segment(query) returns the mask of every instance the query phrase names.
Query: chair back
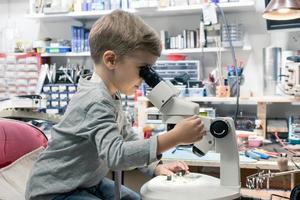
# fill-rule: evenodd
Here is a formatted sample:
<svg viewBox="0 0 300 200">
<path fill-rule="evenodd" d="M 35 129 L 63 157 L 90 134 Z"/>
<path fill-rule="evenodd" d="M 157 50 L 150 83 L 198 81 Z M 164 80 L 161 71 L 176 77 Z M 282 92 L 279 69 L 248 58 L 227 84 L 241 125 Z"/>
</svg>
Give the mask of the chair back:
<svg viewBox="0 0 300 200">
<path fill-rule="evenodd" d="M 39 129 L 31 125 L 24 122 L 13 120 L 0 118 L 0 168 L 2 168 L 9 165 L 24 155 L 42 146 L 46 148 L 48 142 L 47 138 L 43 132 Z"/>
</svg>

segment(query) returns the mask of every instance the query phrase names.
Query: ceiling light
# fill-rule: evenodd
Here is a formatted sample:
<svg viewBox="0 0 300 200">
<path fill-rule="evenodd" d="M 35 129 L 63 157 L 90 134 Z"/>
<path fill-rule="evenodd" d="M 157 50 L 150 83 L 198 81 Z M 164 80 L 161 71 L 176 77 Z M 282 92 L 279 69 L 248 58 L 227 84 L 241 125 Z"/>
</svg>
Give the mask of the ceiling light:
<svg viewBox="0 0 300 200">
<path fill-rule="evenodd" d="M 300 0 L 271 0 L 268 4 L 263 14 L 263 17 L 270 20 L 290 20 L 300 18 Z"/>
</svg>

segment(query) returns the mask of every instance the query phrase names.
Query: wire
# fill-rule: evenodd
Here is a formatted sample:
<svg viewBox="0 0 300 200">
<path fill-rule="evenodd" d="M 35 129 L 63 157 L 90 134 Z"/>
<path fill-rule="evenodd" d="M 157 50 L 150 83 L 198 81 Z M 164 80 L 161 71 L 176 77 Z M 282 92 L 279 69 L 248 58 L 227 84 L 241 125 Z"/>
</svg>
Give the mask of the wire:
<svg viewBox="0 0 300 200">
<path fill-rule="evenodd" d="M 293 158 L 294 157 L 293 155 L 290 159 L 297 169 L 300 169 L 300 166 L 295 162 Z"/>
<path fill-rule="evenodd" d="M 235 50 L 232 44 L 231 36 L 229 30 L 229 26 L 225 16 L 223 10 L 217 3 L 217 0 L 215 3 L 216 8 L 217 7 L 221 14 L 224 25 L 225 23 L 225 28 L 231 51 L 232 58 L 234 66 L 235 66 L 236 74 L 236 80 L 237 84 L 236 89 L 236 108 L 234 118 L 235 125 L 236 125 L 238 112 L 239 112 L 239 105 L 240 87 L 240 76 L 238 76 L 237 61 L 235 53 Z"/>
<path fill-rule="evenodd" d="M 224 79 L 222 71 L 222 67 L 220 66 L 222 66 L 221 61 L 222 57 L 221 56 L 222 52 L 221 51 L 221 42 L 220 38 L 215 37 L 214 39 L 218 50 L 217 51 L 217 66 L 219 77 L 219 83 L 220 85 L 224 85 Z"/>
<path fill-rule="evenodd" d="M 273 194 L 272 192 L 271 196 L 271 200 L 274 198 L 272 197 L 278 197 L 286 199 L 291 199 L 289 197 L 281 196 L 283 195 Z"/>
<path fill-rule="evenodd" d="M 282 139 L 280 139 L 277 132 L 274 133 L 274 134 L 277 141 L 281 144 L 284 149 L 293 154 L 298 154 L 296 152 L 290 149 L 288 149 L 288 147 L 283 143 Z"/>
</svg>

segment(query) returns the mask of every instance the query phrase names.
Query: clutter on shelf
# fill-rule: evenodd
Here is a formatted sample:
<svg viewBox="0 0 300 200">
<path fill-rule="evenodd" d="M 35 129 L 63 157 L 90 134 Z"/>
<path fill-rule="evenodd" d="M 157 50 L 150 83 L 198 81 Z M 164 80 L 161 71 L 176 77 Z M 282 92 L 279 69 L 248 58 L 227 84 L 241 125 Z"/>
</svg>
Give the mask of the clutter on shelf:
<svg viewBox="0 0 300 200">
<path fill-rule="evenodd" d="M 23 53 L 19 54 L 12 53 L 8 54 L 0 54 L 0 99 L 13 97 L 14 96 L 20 95 L 35 94 L 39 76 L 41 63 L 41 58 L 39 54 L 35 53 Z"/>
</svg>

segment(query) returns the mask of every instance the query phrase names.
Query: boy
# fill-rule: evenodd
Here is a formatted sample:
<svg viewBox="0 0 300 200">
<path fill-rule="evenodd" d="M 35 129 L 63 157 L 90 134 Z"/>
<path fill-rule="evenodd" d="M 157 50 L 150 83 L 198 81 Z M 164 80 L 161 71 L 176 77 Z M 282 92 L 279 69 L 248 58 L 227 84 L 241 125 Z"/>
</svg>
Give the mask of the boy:
<svg viewBox="0 0 300 200">
<path fill-rule="evenodd" d="M 130 168 L 137 168 L 150 175 L 169 175 L 180 170 L 188 171 L 187 165 L 181 161 L 169 164 L 158 163 L 161 153 L 176 145 L 184 143 L 192 143 L 201 139 L 203 134 L 203 124 L 197 116 L 188 118 L 179 123 L 170 131 L 164 134 L 141 141 L 138 136 L 133 132 L 122 111 L 119 91 L 127 95 L 132 95 L 142 82 L 139 72 L 139 68 L 154 64 L 161 53 L 161 45 L 157 34 L 139 18 L 129 13 L 117 10 L 95 22 L 90 32 L 89 40 L 91 51 L 91 56 L 94 62 L 94 72 L 92 76 L 80 79 L 78 91 L 71 101 L 60 123 L 52 128 L 52 138 L 46 150 L 41 154 L 34 167 L 27 185 L 26 194 L 26 200 L 46 200 L 50 199 L 59 200 L 94 200 L 98 199 L 107 200 L 114 200 L 114 191 L 113 182 L 105 177 L 109 170 L 124 170 Z M 122 186 L 121 199 L 140 199 L 139 195 Z"/>
</svg>

